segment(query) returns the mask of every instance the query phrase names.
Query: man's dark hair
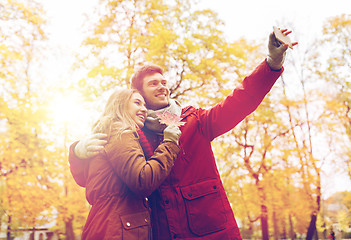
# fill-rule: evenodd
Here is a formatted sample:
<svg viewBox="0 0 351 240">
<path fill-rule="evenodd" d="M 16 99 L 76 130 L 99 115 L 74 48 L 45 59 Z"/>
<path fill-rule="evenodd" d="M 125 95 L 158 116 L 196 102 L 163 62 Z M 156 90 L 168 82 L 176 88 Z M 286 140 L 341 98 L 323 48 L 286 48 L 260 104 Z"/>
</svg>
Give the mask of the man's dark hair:
<svg viewBox="0 0 351 240">
<path fill-rule="evenodd" d="M 136 89 L 140 92 L 143 92 L 143 88 L 142 90 L 143 85 L 143 81 L 144 77 L 149 76 L 147 75 L 152 75 L 156 73 L 161 73 L 159 74 L 163 75 L 163 68 L 158 65 L 149 63 L 142 66 L 138 69 L 136 70 L 131 79 L 131 87 L 132 89 Z"/>
</svg>

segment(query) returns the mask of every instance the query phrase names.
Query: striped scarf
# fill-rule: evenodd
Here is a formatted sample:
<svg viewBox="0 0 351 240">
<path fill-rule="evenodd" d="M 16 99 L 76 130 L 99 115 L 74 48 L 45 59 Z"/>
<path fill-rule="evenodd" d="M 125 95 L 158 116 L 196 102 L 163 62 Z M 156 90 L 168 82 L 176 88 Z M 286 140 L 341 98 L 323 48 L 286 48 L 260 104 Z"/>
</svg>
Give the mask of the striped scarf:
<svg viewBox="0 0 351 240">
<path fill-rule="evenodd" d="M 171 99 L 169 101 L 169 106 L 166 107 L 158 110 L 154 110 L 148 109 L 146 121 L 145 119 L 145 127 L 158 135 L 163 135 L 163 132 L 166 126 L 166 125 L 160 123 L 158 118 L 157 113 L 163 113 L 167 111 L 178 116 L 180 116 L 182 112 L 182 108 L 179 102 L 175 100 Z"/>
<path fill-rule="evenodd" d="M 145 155 L 147 161 L 153 154 L 153 151 L 151 145 L 145 135 L 140 129 L 141 128 L 137 128 L 137 132 L 139 136 L 139 141 Z"/>
</svg>

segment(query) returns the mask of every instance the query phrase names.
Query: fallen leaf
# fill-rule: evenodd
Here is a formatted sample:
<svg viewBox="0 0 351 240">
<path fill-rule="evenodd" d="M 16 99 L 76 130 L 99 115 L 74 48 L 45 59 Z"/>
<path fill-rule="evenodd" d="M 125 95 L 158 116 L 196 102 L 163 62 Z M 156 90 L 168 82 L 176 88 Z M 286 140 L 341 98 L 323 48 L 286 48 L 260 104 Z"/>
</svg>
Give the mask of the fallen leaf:
<svg viewBox="0 0 351 240">
<path fill-rule="evenodd" d="M 181 118 L 175 114 L 173 114 L 167 111 L 163 112 L 165 113 L 156 113 L 156 114 L 158 117 L 161 124 L 164 124 L 168 126 L 174 124 L 178 126 L 181 126 L 185 124 L 185 122 L 181 122 Z"/>
</svg>

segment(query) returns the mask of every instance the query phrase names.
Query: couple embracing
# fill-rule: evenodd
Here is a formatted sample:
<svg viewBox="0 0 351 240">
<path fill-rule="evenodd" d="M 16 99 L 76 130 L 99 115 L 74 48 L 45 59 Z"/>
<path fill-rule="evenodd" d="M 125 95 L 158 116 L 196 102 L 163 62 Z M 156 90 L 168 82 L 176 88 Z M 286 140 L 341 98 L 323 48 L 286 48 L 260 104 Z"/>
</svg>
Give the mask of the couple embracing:
<svg viewBox="0 0 351 240">
<path fill-rule="evenodd" d="M 86 188 L 86 198 L 92 206 L 81 239 L 124 239 L 167 240 L 174 239 L 221 240 L 242 239 L 232 210 L 222 184 L 211 147 L 211 141 L 232 129 L 257 108 L 283 71 L 283 63 L 288 46 L 278 41 L 272 32 L 269 39 L 267 57 L 223 101 L 208 109 L 198 109 L 191 106 L 182 108 L 178 102 L 169 98 L 169 89 L 161 67 L 151 64 L 146 64 L 136 71 L 131 80 L 131 89 L 116 90 L 107 102 L 104 112 L 92 129 L 94 134 L 71 145 L 69 158 L 71 173 L 78 185 Z M 166 112 L 176 116 L 181 122 L 168 125 L 162 124 L 159 117 Z M 290 33 L 286 29 L 281 31 L 285 36 Z"/>
</svg>

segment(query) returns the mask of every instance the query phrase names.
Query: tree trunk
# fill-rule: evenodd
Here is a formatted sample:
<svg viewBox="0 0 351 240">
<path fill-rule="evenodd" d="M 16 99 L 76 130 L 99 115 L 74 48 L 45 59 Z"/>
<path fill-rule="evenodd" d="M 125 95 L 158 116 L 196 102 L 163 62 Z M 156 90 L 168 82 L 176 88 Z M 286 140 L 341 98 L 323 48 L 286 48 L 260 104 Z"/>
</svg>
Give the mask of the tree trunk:
<svg viewBox="0 0 351 240">
<path fill-rule="evenodd" d="M 267 206 L 262 204 L 261 207 L 261 226 L 262 236 L 262 240 L 269 240 L 268 222 L 268 215 Z"/>
<path fill-rule="evenodd" d="M 67 222 L 65 222 L 66 236 L 66 240 L 75 240 L 75 238 L 73 228 L 73 219 L 71 219 Z"/>
<path fill-rule="evenodd" d="M 314 238 L 315 240 L 319 240 L 317 229 L 316 227 L 315 229 L 314 233 L 315 231 Z"/>
<path fill-rule="evenodd" d="M 312 240 L 315 235 L 315 239 L 318 239 L 318 233 L 316 227 L 317 217 L 318 213 L 320 210 L 321 199 L 321 195 L 320 178 L 318 173 L 318 181 L 319 179 L 317 186 L 317 195 L 316 200 L 317 210 L 312 213 L 310 224 L 308 230 L 306 237 L 306 240 Z"/>
<path fill-rule="evenodd" d="M 308 229 L 306 236 L 306 240 L 312 240 L 316 231 L 316 227 L 317 215 L 313 214 L 311 217 L 311 219 Z"/>
<path fill-rule="evenodd" d="M 7 238 L 5 239 L 10 240 L 11 240 L 11 216 L 8 216 L 7 231 Z"/>
<path fill-rule="evenodd" d="M 290 232 L 290 238 L 291 240 L 295 240 L 295 234 L 293 224 L 292 218 L 291 214 L 289 214 L 289 218 Z"/>
<path fill-rule="evenodd" d="M 284 217 L 282 221 L 282 225 L 281 223 L 282 227 L 282 231 L 280 236 L 281 238 L 282 239 L 287 239 L 287 234 L 286 230 L 287 232 L 286 227 L 287 229 L 286 222 L 286 218 Z"/>
<path fill-rule="evenodd" d="M 278 240 L 279 238 L 279 232 L 277 220 L 276 211 L 274 205 L 273 206 L 273 212 L 272 216 L 273 226 L 274 236 L 274 240 Z"/>
</svg>

